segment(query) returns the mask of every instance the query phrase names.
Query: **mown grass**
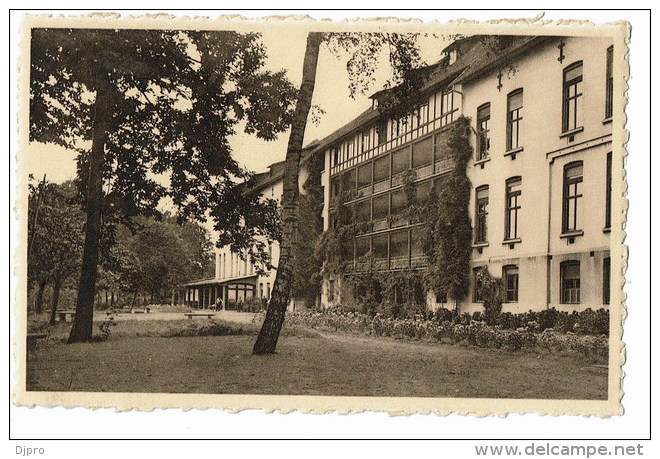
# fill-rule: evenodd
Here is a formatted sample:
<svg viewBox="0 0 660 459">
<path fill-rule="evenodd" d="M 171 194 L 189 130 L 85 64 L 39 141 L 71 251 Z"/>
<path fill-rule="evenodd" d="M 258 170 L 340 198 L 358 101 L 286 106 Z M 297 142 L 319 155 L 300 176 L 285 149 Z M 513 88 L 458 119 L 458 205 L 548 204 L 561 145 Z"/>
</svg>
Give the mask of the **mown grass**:
<svg viewBox="0 0 660 459">
<path fill-rule="evenodd" d="M 105 342 L 70 344 L 55 342 L 39 344 L 27 359 L 27 389 L 33 391 L 147 392 L 158 393 L 220 393 L 367 396 L 461 397 L 565 399 L 605 399 L 607 395 L 607 371 L 581 357 L 513 352 L 502 350 L 394 340 L 390 338 L 354 337 L 337 334 L 325 334 L 313 337 L 288 335 L 280 337 L 277 355 L 255 356 L 251 354 L 254 335 L 170 337 L 152 336 L 112 337 Z"/>
</svg>

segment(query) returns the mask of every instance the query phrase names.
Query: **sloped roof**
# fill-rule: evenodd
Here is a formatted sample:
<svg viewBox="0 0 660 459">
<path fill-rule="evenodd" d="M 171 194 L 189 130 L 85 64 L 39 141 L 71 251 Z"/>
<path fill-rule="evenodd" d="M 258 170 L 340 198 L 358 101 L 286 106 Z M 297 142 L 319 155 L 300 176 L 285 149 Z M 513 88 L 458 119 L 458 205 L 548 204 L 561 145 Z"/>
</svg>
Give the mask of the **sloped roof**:
<svg viewBox="0 0 660 459">
<path fill-rule="evenodd" d="M 507 57 L 517 55 L 548 37 L 526 36 L 508 36 L 511 43 L 506 43 L 501 52 L 495 53 L 484 42 L 486 35 L 476 35 L 458 39 L 446 47 L 442 52 L 449 52 L 456 49 L 460 50 L 457 60 L 452 64 L 448 65 L 448 57 L 444 57 L 437 62 L 423 68 L 422 71 L 428 72 L 427 80 L 421 90 L 427 92 L 444 85 L 461 83 L 470 80 L 495 66 Z M 368 124 L 375 121 L 385 115 L 378 110 L 369 108 L 352 120 L 342 126 L 320 141 L 316 149 L 321 150 Z M 369 97 L 373 99 L 381 98 L 392 92 L 392 87 L 378 91 Z"/>
<path fill-rule="evenodd" d="M 261 190 L 275 183 L 283 178 L 285 170 L 285 161 L 280 161 L 269 165 L 269 171 L 256 174 L 245 184 L 249 186 L 248 190 L 251 192 Z M 320 150 L 316 149 L 320 142 L 316 139 L 303 148 L 301 156 L 301 163 L 305 162 L 316 152 Z"/>
<path fill-rule="evenodd" d="M 467 82 L 501 64 L 505 59 L 517 56 L 544 40 L 552 37 L 526 36 L 496 36 L 509 38 L 507 41 L 499 42 L 503 47 L 496 53 L 492 46 L 486 43 L 486 35 L 475 35 L 467 37 L 459 38 L 444 48 L 443 52 L 460 51 L 456 61 L 449 66 L 447 55 L 433 64 L 419 69 L 427 74 L 427 79 L 422 88 L 423 93 L 445 85 L 463 83 Z M 306 162 L 314 154 L 322 151 L 339 140 L 372 123 L 383 117 L 383 113 L 376 109 L 368 108 L 355 118 L 343 125 L 321 140 L 314 140 L 304 147 L 301 158 L 301 163 Z M 255 175 L 251 181 L 250 191 L 260 190 L 282 179 L 284 174 L 284 161 L 279 161 L 269 166 L 269 171 Z M 369 97 L 377 99 L 383 97 L 392 92 L 394 88 L 388 88 L 376 92 Z"/>
</svg>

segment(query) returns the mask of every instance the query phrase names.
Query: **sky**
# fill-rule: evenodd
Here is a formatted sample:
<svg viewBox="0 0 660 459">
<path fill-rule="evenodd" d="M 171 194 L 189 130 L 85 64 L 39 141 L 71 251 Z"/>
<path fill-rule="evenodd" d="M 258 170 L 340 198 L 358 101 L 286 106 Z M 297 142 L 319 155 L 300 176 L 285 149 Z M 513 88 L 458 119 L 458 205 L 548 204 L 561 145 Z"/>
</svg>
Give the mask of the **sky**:
<svg viewBox="0 0 660 459">
<path fill-rule="evenodd" d="M 319 57 L 313 103 L 324 111 L 318 124 L 308 122 L 305 137 L 305 145 L 315 139 L 322 139 L 357 116 L 372 105 L 368 95 L 381 89 L 384 83 L 391 75 L 391 69 L 385 55 L 381 56 L 381 62 L 375 75 L 376 80 L 368 94 L 358 95 L 352 100 L 349 93 L 349 80 L 346 68 L 347 57 L 343 56 L 339 58 L 322 46 Z M 268 58 L 266 68 L 275 71 L 285 69 L 288 77 L 298 88 L 302 78 L 302 66 L 306 43 L 307 30 L 293 27 L 262 32 L 262 40 L 267 50 Z M 75 152 L 52 144 L 30 143 L 25 154 L 21 156 L 25 162 L 25 171 L 40 179 L 46 174 L 49 181 L 58 183 L 74 178 L 76 171 Z M 242 165 L 255 172 L 264 172 L 271 163 L 284 160 L 289 132 L 281 133 L 275 141 L 263 141 L 252 135 L 243 134 L 240 130 L 230 140 L 234 156 Z M 440 58 L 441 51 L 448 43 L 439 38 L 423 38 L 419 40 L 422 56 L 428 64 L 434 62 Z"/>
</svg>

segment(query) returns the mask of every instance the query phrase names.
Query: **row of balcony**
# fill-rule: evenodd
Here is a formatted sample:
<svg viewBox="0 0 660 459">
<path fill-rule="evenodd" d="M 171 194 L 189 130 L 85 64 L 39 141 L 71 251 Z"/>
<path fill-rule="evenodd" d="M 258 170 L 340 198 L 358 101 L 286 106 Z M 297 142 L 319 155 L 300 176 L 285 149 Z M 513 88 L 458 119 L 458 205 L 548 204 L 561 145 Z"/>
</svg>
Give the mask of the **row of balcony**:
<svg viewBox="0 0 660 459">
<path fill-rule="evenodd" d="M 402 256 L 386 258 L 375 258 L 355 260 L 349 261 L 344 264 L 344 271 L 347 273 L 356 273 L 374 271 L 392 271 L 410 269 L 423 269 L 428 267 L 428 258 L 424 255 L 412 255 L 410 256 Z"/>
</svg>

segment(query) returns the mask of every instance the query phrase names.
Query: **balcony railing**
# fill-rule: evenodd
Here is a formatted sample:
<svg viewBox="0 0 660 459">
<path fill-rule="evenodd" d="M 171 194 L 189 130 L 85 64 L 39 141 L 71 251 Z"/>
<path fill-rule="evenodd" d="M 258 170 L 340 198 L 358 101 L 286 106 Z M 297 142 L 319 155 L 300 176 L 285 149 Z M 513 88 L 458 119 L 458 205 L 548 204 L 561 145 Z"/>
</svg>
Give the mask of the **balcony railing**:
<svg viewBox="0 0 660 459">
<path fill-rule="evenodd" d="M 405 174 L 405 172 L 402 172 L 392 176 L 391 182 L 391 186 L 393 187 L 402 184 L 404 180 Z"/>
<path fill-rule="evenodd" d="M 444 157 L 446 158 L 441 158 L 435 161 L 435 174 L 448 171 L 452 168 L 454 162 L 450 159 L 452 158 Z"/>
<path fill-rule="evenodd" d="M 428 177 L 428 176 L 433 175 L 434 171 L 434 166 L 432 163 L 427 165 L 419 167 L 420 168 L 415 169 L 417 179 Z"/>
<path fill-rule="evenodd" d="M 411 256 L 411 267 L 416 268 L 421 268 L 428 267 L 428 259 L 426 255 L 415 255 Z"/>
<path fill-rule="evenodd" d="M 377 193 L 381 191 L 383 191 L 389 188 L 390 188 L 390 181 L 389 179 L 385 179 L 373 184 L 373 193 Z"/>
<path fill-rule="evenodd" d="M 409 266 L 409 258 L 406 254 L 406 256 L 394 257 L 390 258 L 390 269 L 392 270 L 408 268 Z"/>
<path fill-rule="evenodd" d="M 372 186 L 370 183 L 369 185 L 358 188 L 357 193 L 357 197 L 359 198 L 371 195 L 372 193 Z"/>
<path fill-rule="evenodd" d="M 373 220 L 373 231 L 377 231 L 387 229 L 389 226 L 388 219 L 386 216 L 385 218 L 381 218 L 376 220 Z"/>
</svg>

